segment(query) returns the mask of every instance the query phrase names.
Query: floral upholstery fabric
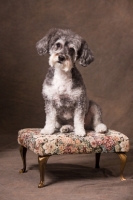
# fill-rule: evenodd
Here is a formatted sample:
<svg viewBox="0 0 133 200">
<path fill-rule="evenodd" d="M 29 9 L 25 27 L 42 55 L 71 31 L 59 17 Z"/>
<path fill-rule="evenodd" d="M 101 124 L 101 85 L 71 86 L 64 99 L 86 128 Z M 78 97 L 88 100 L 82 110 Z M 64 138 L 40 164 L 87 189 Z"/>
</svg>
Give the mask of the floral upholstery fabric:
<svg viewBox="0 0 133 200">
<path fill-rule="evenodd" d="M 106 134 L 103 134 L 97 133 L 93 131 L 87 131 L 87 135 L 85 137 L 77 136 L 73 133 L 75 132 L 65 134 L 61 133 L 56 133 L 52 135 L 44 135 L 39 133 L 41 129 L 33 128 L 27 128 L 29 129 L 24 129 L 19 131 L 18 136 L 18 143 L 23 146 L 29 149 L 35 153 L 42 156 L 46 155 L 63 154 L 79 154 L 86 153 L 84 154 L 94 153 L 98 153 L 119 152 L 128 152 L 129 148 L 129 138 L 125 135 L 119 132 L 113 130 L 109 130 Z"/>
</svg>

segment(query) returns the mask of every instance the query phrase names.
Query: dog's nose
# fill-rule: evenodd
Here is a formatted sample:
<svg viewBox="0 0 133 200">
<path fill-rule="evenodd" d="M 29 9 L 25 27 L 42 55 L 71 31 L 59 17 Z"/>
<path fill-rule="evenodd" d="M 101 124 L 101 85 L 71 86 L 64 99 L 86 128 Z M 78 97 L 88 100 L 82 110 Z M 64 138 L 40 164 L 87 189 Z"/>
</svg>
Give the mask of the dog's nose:
<svg viewBox="0 0 133 200">
<path fill-rule="evenodd" d="M 61 61 L 61 62 L 65 60 L 65 56 L 63 55 L 59 55 L 59 61 Z"/>
</svg>

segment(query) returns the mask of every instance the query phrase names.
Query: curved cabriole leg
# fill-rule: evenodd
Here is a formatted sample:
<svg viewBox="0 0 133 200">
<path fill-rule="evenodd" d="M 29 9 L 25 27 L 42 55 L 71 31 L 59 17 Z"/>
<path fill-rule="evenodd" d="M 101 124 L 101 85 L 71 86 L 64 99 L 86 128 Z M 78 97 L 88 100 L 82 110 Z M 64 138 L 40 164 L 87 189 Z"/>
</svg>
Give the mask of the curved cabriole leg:
<svg viewBox="0 0 133 200">
<path fill-rule="evenodd" d="M 44 178 L 46 165 L 47 161 L 50 156 L 38 156 L 39 169 L 40 173 L 40 182 L 38 186 L 38 188 L 40 188 L 44 187 Z"/>
<path fill-rule="evenodd" d="M 100 168 L 99 164 L 100 160 L 101 153 L 96 153 L 95 156 L 96 161 L 95 162 L 95 168 Z"/>
<path fill-rule="evenodd" d="M 20 170 L 19 173 L 25 173 L 26 171 L 26 158 L 27 148 L 23 146 L 20 145 L 20 152 L 23 163 L 23 169 Z"/>
<path fill-rule="evenodd" d="M 120 169 L 120 175 L 121 181 L 127 180 L 123 177 L 123 172 L 126 164 L 127 158 L 126 154 L 124 153 L 117 153 L 120 159 L 120 166 L 121 164 Z"/>
</svg>

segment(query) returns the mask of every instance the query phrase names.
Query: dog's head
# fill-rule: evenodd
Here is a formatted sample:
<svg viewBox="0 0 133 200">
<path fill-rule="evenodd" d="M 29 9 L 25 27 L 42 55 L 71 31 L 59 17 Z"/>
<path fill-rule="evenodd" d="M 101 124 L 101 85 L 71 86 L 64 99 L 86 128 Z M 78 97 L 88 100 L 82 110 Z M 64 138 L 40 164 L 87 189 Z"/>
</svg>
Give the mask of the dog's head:
<svg viewBox="0 0 133 200">
<path fill-rule="evenodd" d="M 84 67 L 90 64 L 94 59 L 94 57 L 85 40 L 84 40 L 78 35 L 69 30 L 56 29 L 55 27 L 55 29 L 51 29 L 46 36 L 41 39 L 36 45 L 39 55 L 45 55 L 43 54 L 48 53 L 50 54 L 49 61 L 50 66 L 55 67 L 60 67 L 65 71 L 70 71 L 76 61 L 79 60 L 79 63 Z"/>
</svg>

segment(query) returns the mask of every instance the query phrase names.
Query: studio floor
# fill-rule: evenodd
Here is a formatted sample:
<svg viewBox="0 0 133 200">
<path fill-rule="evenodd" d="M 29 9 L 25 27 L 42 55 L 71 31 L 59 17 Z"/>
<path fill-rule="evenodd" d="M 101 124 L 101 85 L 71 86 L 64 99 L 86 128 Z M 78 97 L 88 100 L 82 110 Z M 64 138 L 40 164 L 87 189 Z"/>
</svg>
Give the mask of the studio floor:
<svg viewBox="0 0 133 200">
<path fill-rule="evenodd" d="M 81 199 L 85 200 L 92 199 L 99 200 L 103 199 L 114 200 L 132 200 L 133 196 L 133 148 L 127 154 L 127 164 L 125 169 L 124 174 L 126 181 L 120 181 L 119 174 L 120 163 L 119 158 L 116 154 L 110 153 L 101 155 L 100 169 L 94 169 L 95 161 L 95 154 L 85 155 L 69 155 L 51 156 L 47 163 L 47 167 L 45 177 L 45 187 L 38 190 L 39 177 L 39 173 L 37 157 L 34 153 L 28 150 L 27 155 L 27 173 L 19 174 L 19 171 L 22 167 L 22 163 L 19 151 L 19 146 L 17 143 L 17 135 L 12 135 L 12 137 L 7 134 L 1 134 L 0 159 L 0 199 L 3 200 L 9 199 L 12 200 L 32 200 L 40 200 L 44 199 L 51 200 L 57 199 L 58 200 L 74 200 Z"/>
</svg>

